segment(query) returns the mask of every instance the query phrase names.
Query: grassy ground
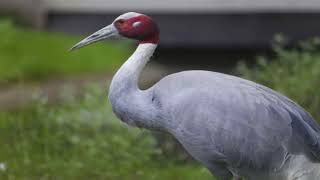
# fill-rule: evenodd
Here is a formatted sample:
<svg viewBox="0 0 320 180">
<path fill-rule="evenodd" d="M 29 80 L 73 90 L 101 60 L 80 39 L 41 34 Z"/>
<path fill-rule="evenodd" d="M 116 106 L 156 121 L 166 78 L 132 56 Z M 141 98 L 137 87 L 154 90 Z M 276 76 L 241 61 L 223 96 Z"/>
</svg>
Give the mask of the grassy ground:
<svg viewBox="0 0 320 180">
<path fill-rule="evenodd" d="M 0 113 L 0 140 L 1 144 L 0 153 L 0 179 L 98 179 L 119 180 L 117 179 L 130 180 L 139 179 L 156 180 L 160 179 L 175 180 L 212 179 L 212 177 L 206 169 L 194 164 L 174 161 L 175 157 L 165 157 L 161 149 L 156 146 L 155 138 L 147 131 L 132 128 L 128 128 L 115 118 L 109 105 L 106 100 L 105 93 L 100 88 L 93 86 L 85 90 L 88 92 L 82 100 L 74 99 L 72 91 L 66 91 L 61 95 L 64 100 L 60 105 L 52 106 L 46 105 L 46 97 L 37 97 L 34 104 L 24 111 L 18 112 L 4 112 Z"/>
<path fill-rule="evenodd" d="M 108 43 L 101 43 L 94 46 L 88 47 L 80 51 L 69 53 L 68 49 L 82 38 L 76 37 L 72 37 L 61 34 L 35 31 L 15 26 L 9 20 L 0 19 L 0 32 L 1 36 L 0 47 L 0 84 L 23 80 L 31 80 L 46 79 L 50 77 L 76 75 L 86 73 L 98 73 L 113 70 L 121 64 L 130 54 L 130 49 L 128 44 L 106 42 Z"/>
</svg>

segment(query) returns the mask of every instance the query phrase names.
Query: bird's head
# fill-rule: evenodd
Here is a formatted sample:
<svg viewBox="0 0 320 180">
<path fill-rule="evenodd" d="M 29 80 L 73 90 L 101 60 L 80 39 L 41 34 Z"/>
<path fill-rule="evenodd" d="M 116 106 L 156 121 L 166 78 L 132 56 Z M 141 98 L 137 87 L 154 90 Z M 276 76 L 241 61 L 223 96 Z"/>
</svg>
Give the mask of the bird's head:
<svg viewBox="0 0 320 180">
<path fill-rule="evenodd" d="M 109 25 L 94 33 L 77 44 L 70 49 L 73 50 L 78 49 L 87 45 L 106 39 L 110 37 L 115 37 L 120 36 L 132 39 L 137 40 L 141 43 L 150 43 L 157 44 L 159 41 L 159 30 L 157 25 L 150 17 L 143 14 L 133 12 L 129 12 L 121 15 L 114 20 L 112 24 Z"/>
</svg>

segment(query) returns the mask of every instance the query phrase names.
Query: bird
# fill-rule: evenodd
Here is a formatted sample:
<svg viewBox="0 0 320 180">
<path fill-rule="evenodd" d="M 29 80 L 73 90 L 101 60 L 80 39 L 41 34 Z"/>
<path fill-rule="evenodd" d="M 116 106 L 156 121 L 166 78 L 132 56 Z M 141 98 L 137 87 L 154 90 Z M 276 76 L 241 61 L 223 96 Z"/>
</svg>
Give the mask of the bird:
<svg viewBox="0 0 320 180">
<path fill-rule="evenodd" d="M 108 97 L 115 115 L 123 122 L 131 126 L 169 133 L 175 137 L 192 157 L 203 165 L 217 178 L 221 180 L 239 179 L 254 180 L 320 180 L 320 127 L 310 114 L 296 103 L 285 96 L 265 86 L 239 77 L 211 71 L 197 70 L 191 70 L 174 73 L 164 77 L 149 88 L 143 90 L 139 88 L 138 82 L 141 72 L 152 56 L 160 41 L 160 31 L 158 25 L 151 17 L 144 14 L 133 12 L 128 12 L 119 16 L 109 25 L 94 33 L 73 46 L 70 50 L 75 50 L 96 42 L 112 37 L 123 37 L 138 41 L 138 46 L 135 51 L 114 75 L 109 88 Z"/>
</svg>

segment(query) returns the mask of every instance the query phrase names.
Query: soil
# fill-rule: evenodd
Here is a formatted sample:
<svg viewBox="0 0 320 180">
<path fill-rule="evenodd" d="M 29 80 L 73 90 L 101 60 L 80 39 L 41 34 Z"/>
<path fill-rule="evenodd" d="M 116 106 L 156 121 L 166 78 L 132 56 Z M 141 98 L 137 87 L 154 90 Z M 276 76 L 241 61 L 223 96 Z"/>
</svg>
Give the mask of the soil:
<svg viewBox="0 0 320 180">
<path fill-rule="evenodd" d="M 5 87 L 0 87 L 0 110 L 4 110 L 21 109 L 27 106 L 33 101 L 35 95 L 43 95 L 48 97 L 48 103 L 56 103 L 60 101 L 61 93 L 67 88 L 72 88 L 77 96 L 83 95 L 85 91 L 84 87 L 90 84 L 96 84 L 101 85 L 101 87 L 107 90 L 111 81 L 113 74 L 101 74 L 85 75 L 74 77 L 70 77 L 61 79 L 53 79 L 45 81 L 37 82 L 21 82 L 14 84 L 9 85 Z M 148 87 L 170 72 L 162 66 L 155 64 L 150 64 L 144 71 L 141 76 L 140 83 L 139 83 L 141 88 L 144 89 Z"/>
</svg>

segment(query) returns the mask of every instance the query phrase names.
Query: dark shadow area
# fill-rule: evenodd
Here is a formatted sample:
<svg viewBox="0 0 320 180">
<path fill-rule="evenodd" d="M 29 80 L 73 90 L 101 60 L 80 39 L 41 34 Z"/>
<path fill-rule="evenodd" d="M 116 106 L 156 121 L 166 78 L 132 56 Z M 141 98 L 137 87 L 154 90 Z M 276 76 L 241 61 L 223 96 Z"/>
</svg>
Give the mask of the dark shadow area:
<svg viewBox="0 0 320 180">
<path fill-rule="evenodd" d="M 223 49 L 201 48 L 166 48 L 160 47 L 156 52 L 154 57 L 154 61 L 158 63 L 174 69 L 178 71 L 187 70 L 207 70 L 221 72 L 230 73 L 239 62 L 240 61 L 245 61 L 247 64 L 252 65 L 255 63 L 256 57 L 259 55 L 270 56 L 274 55 L 271 49 Z"/>
<path fill-rule="evenodd" d="M 291 43 L 311 37 L 320 36 L 320 13 L 286 13 L 282 12 L 266 13 L 262 12 L 256 13 L 213 13 L 199 14 L 195 13 L 177 14 L 171 13 L 157 14 L 147 13 L 155 19 L 161 30 L 161 46 L 168 48 L 191 48 L 195 47 L 199 48 L 232 49 L 254 49 L 269 48 L 274 35 L 280 33 L 286 36 Z M 85 13 L 53 12 L 48 12 L 48 19 L 46 28 L 52 31 L 81 34 L 88 34 L 112 22 L 114 18 L 118 16 L 118 12 L 114 14 L 110 13 L 100 14 Z"/>
</svg>

